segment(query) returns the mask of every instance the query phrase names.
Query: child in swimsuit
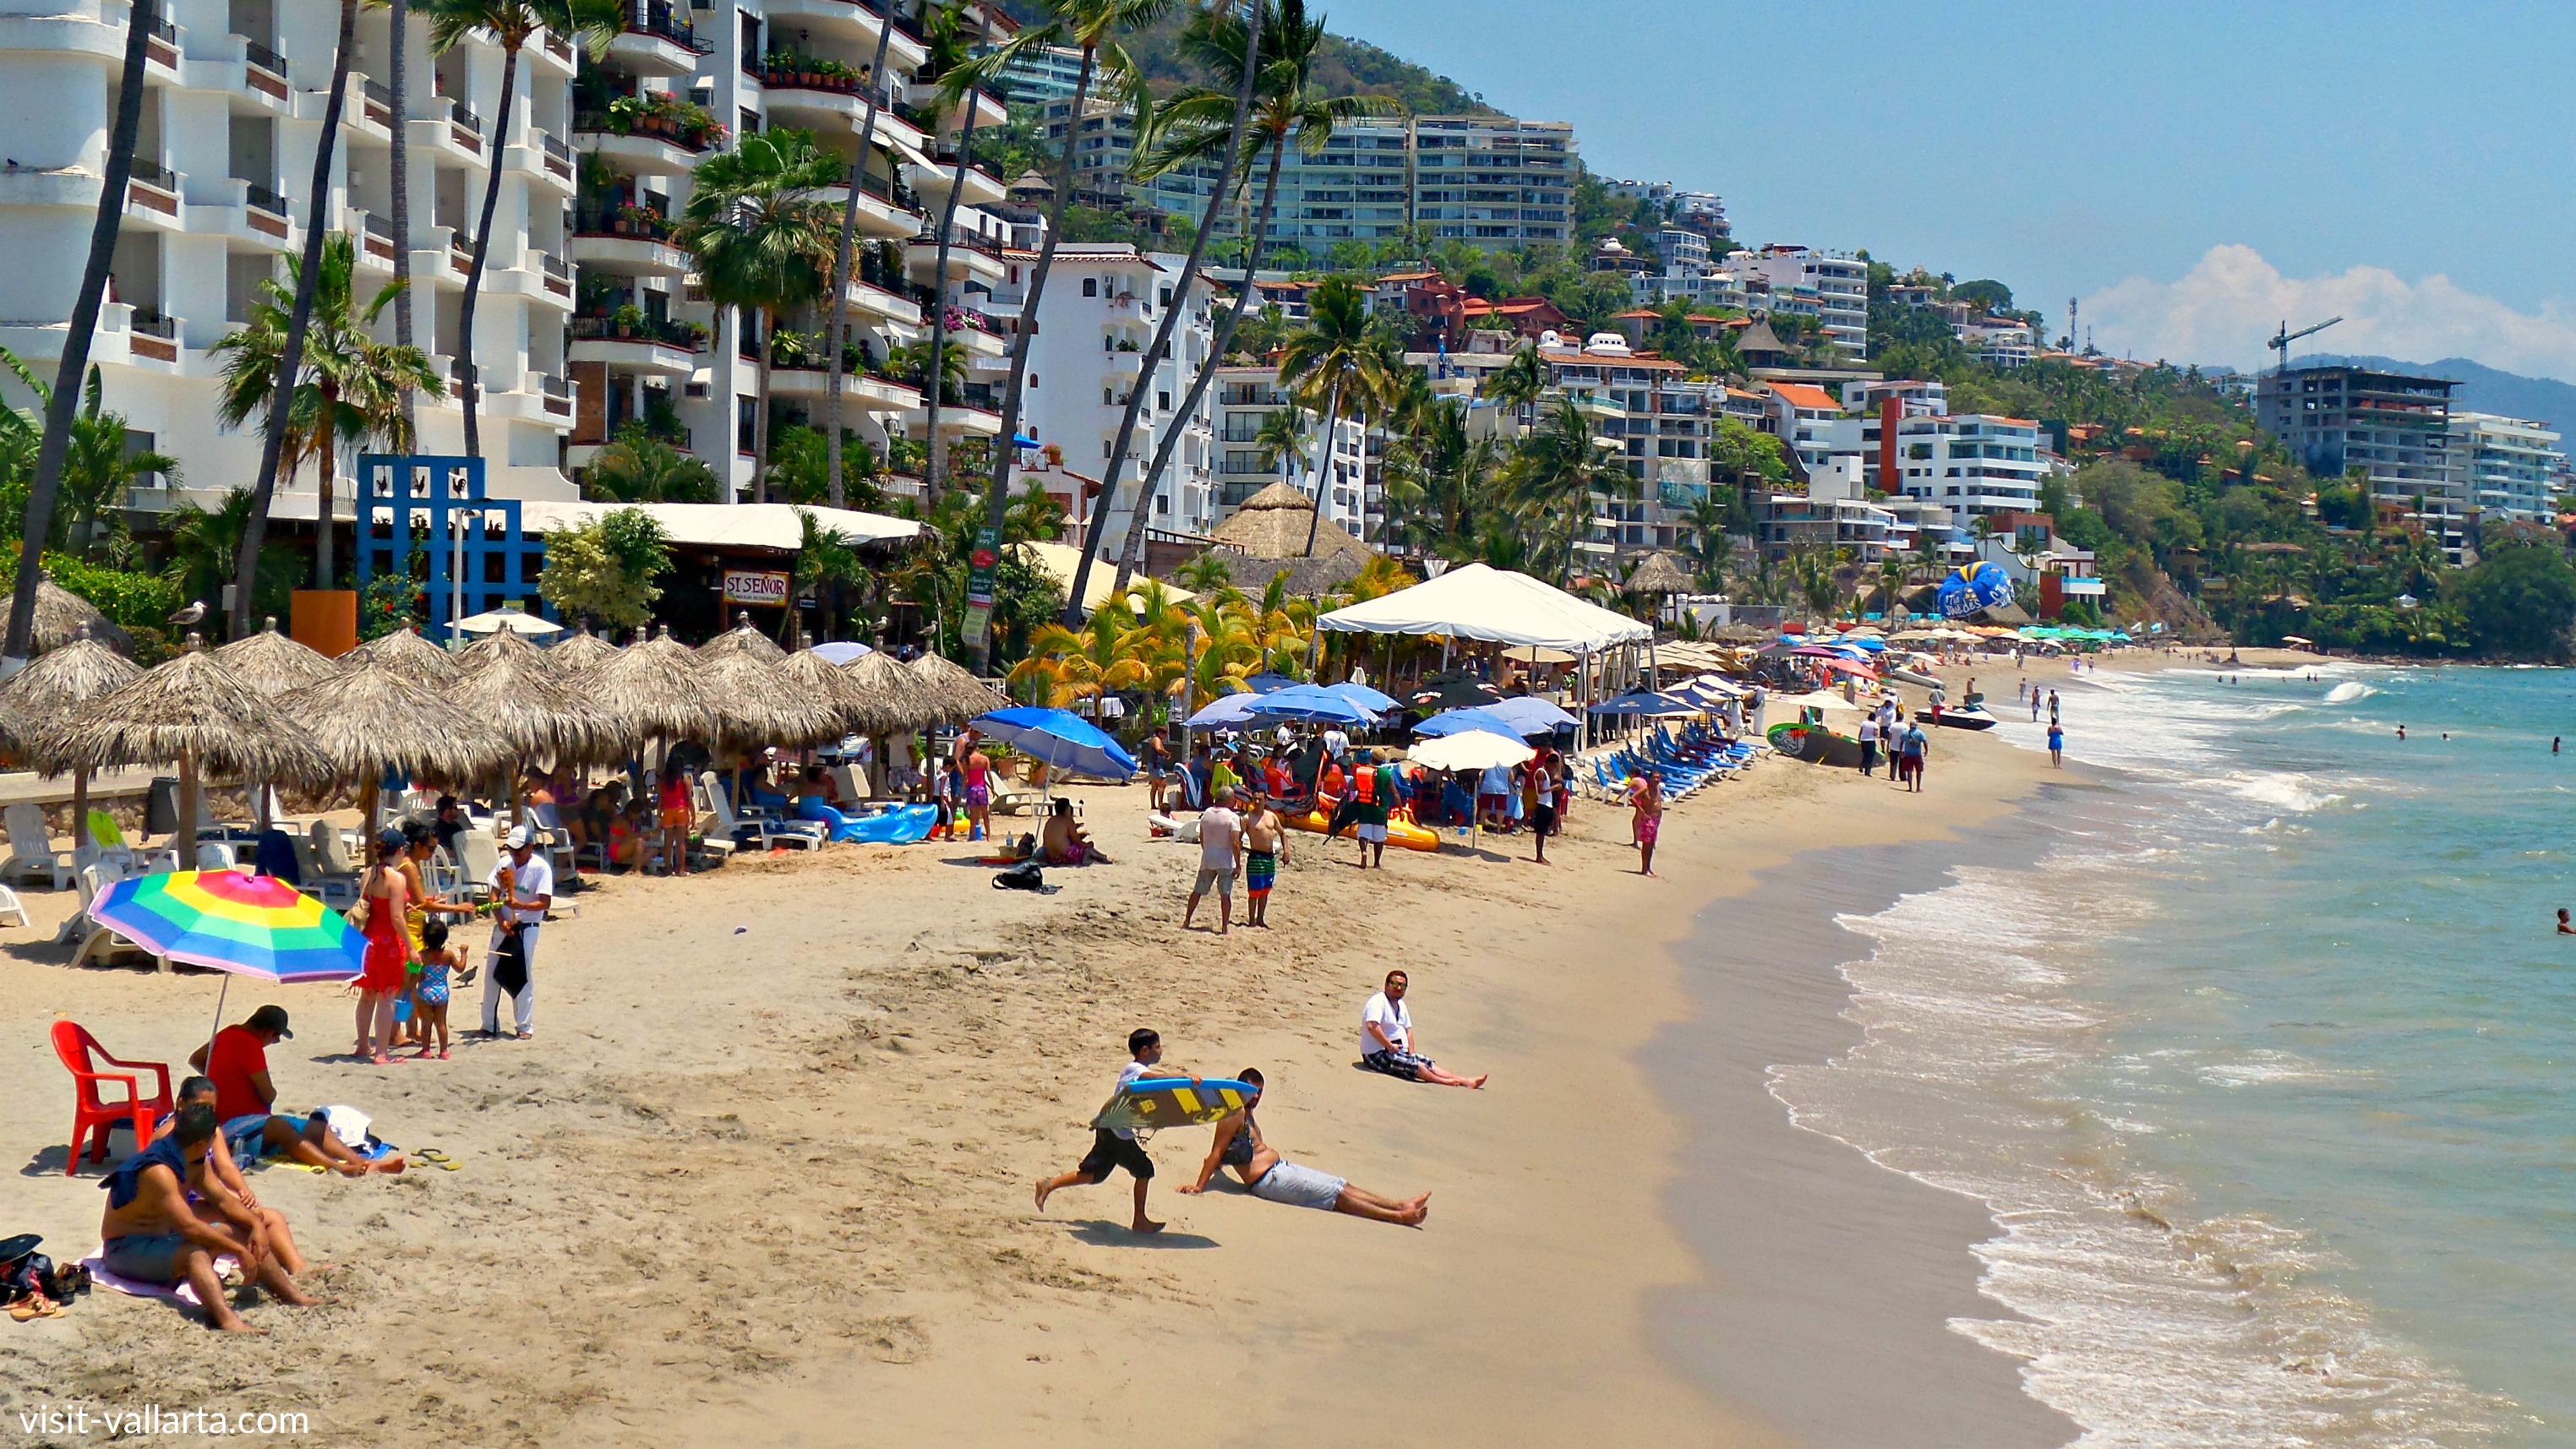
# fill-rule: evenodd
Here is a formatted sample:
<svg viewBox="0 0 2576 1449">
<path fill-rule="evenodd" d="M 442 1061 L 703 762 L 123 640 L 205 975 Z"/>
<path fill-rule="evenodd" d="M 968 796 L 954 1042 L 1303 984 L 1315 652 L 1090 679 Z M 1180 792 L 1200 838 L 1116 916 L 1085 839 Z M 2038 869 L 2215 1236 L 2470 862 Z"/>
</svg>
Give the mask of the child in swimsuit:
<svg viewBox="0 0 2576 1449">
<path fill-rule="evenodd" d="M 424 923 L 415 990 L 415 1024 L 420 1047 L 415 1059 L 432 1057 L 431 1032 L 436 1031 L 436 1058 L 448 1059 L 448 1011 L 451 997 L 450 970 L 464 966 L 463 949 L 449 946 L 449 932 L 446 923 L 433 919 Z"/>
</svg>

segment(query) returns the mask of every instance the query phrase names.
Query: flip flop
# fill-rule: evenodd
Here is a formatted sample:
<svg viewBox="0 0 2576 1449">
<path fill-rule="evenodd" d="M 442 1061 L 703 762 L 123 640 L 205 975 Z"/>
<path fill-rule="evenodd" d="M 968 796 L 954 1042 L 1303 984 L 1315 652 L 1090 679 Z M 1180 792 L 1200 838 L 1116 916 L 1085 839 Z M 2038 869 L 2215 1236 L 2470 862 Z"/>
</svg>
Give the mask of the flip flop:
<svg viewBox="0 0 2576 1449">
<path fill-rule="evenodd" d="M 424 1148 L 416 1151 L 413 1155 L 420 1161 L 434 1165 L 448 1171 L 459 1171 L 458 1165 L 441 1150 L 433 1148 Z"/>
</svg>

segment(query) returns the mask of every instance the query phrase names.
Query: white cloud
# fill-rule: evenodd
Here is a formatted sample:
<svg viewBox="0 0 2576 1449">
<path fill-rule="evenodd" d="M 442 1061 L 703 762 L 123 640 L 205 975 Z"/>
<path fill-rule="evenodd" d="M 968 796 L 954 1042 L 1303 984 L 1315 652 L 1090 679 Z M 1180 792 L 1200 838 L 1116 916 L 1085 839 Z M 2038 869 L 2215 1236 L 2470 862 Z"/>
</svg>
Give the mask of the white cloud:
<svg viewBox="0 0 2576 1449">
<path fill-rule="evenodd" d="M 2170 284 L 2136 276 L 2082 300 L 2082 318 L 2103 350 L 2139 358 L 2258 367 L 2274 356 L 2263 344 L 2285 318 L 2293 329 L 2341 314 L 2343 323 L 2294 345 L 2293 350 L 2382 355 L 2419 362 L 2461 356 L 2504 370 L 2576 380 L 2576 319 L 2553 302 L 2536 314 L 2517 311 L 2498 299 L 2464 290 L 2439 273 L 2411 283 L 2385 268 L 2356 266 L 2340 274 L 2304 279 L 2286 277 L 2249 245 L 2214 246 L 2191 272 Z"/>
</svg>

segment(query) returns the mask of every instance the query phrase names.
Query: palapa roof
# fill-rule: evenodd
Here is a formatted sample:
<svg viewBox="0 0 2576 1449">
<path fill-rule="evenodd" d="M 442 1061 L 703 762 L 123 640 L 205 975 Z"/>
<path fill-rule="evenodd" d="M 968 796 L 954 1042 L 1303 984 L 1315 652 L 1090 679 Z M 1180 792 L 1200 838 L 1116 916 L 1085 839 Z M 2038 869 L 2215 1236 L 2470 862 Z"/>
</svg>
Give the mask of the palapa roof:
<svg viewBox="0 0 2576 1449">
<path fill-rule="evenodd" d="M 331 659 L 278 631 L 275 616 L 268 616 L 261 631 L 214 649 L 213 655 L 253 689 L 274 698 L 333 675 L 339 668 Z"/>
<path fill-rule="evenodd" d="M 572 632 L 546 647 L 549 655 L 561 669 L 568 673 L 587 670 L 620 651 L 613 641 L 591 633 L 586 620 Z"/>
<path fill-rule="evenodd" d="M 702 655 L 711 656 L 734 651 L 747 652 L 764 661 L 774 663 L 783 659 L 787 651 L 753 627 L 746 613 L 734 628 L 719 635 L 698 648 Z"/>
<path fill-rule="evenodd" d="M 786 687 L 826 706 L 838 717 L 842 733 L 869 733 L 901 726 L 879 723 L 890 716 L 880 709 L 877 697 L 844 670 L 819 657 L 810 648 L 794 651 L 772 668 Z"/>
<path fill-rule="evenodd" d="M 479 641 L 460 654 L 458 675 L 440 692 L 453 710 L 495 739 L 509 756 L 523 760 L 539 757 L 579 758 L 597 755 L 631 742 L 635 737 L 609 712 L 601 708 L 537 647 L 513 631 L 501 630 Z"/>
<path fill-rule="evenodd" d="M 1350 553 L 1365 561 L 1369 551 L 1354 537 L 1330 519 L 1314 523 L 1314 504 L 1302 492 L 1285 482 L 1272 484 L 1247 500 L 1234 515 L 1214 529 L 1210 537 L 1221 543 L 1230 544 L 1257 558 L 1306 557 L 1308 530 L 1312 525 L 1315 532 L 1313 555 L 1319 558 L 1334 553 Z"/>
<path fill-rule="evenodd" d="M 514 762 L 497 735 L 451 705 L 417 675 L 379 662 L 335 672 L 282 696 L 280 707 L 304 723 L 342 785 L 377 780 L 389 771 L 410 778 L 462 782 L 490 776 Z"/>
<path fill-rule="evenodd" d="M 690 738 L 710 734 L 713 721 L 706 708 L 701 662 L 696 652 L 671 637 L 666 625 L 658 636 L 612 652 L 577 673 L 574 686 L 636 737 Z"/>
<path fill-rule="evenodd" d="M 866 728 L 871 733 L 885 733 L 922 728 L 940 721 L 945 715 L 927 682 L 881 650 L 864 656 L 841 668 L 858 687 L 862 697 L 875 712 Z"/>
<path fill-rule="evenodd" d="M 940 709 L 942 723 L 958 723 L 998 709 L 1008 708 L 1010 702 L 996 693 L 961 666 L 933 652 L 924 654 L 907 666 L 922 687 L 924 695 Z"/>
<path fill-rule="evenodd" d="M 96 638 L 83 637 L 38 657 L 0 687 L 0 740 L 24 752 L 39 733 L 66 726 L 78 709 L 141 676 L 142 669 Z"/>
<path fill-rule="evenodd" d="M 37 656 L 68 645 L 84 637 L 95 639 L 121 654 L 131 655 L 134 643 L 128 632 L 105 617 L 93 604 L 54 583 L 49 577 L 39 577 L 30 648 Z"/>
<path fill-rule="evenodd" d="M 160 764 L 191 757 L 203 773 L 276 782 L 322 781 L 330 776 L 329 766 L 312 738 L 285 709 L 247 684 L 191 637 L 189 650 L 75 710 L 61 728 L 42 731 L 28 752 L 33 767 L 46 774 Z"/>
<path fill-rule="evenodd" d="M 409 672 L 433 689 L 442 689 L 455 681 L 461 667 L 456 656 L 421 637 L 416 631 L 406 627 L 359 645 L 337 661 L 342 669 L 355 669 L 380 664 Z"/>
<path fill-rule="evenodd" d="M 843 711 L 790 681 L 777 664 L 743 648 L 714 651 L 700 650 L 701 674 L 712 732 L 718 741 L 738 748 L 754 746 L 799 746 L 839 739 L 846 732 Z"/>
<path fill-rule="evenodd" d="M 1329 593 L 1356 578 L 1364 566 L 1363 556 L 1342 551 L 1321 552 L 1315 557 L 1255 557 L 1226 550 L 1212 550 L 1202 556 L 1216 561 L 1225 571 L 1230 582 L 1239 590 L 1257 598 L 1278 574 L 1286 573 L 1285 591 L 1293 597 L 1315 597 Z"/>
<path fill-rule="evenodd" d="M 1670 593 L 1690 591 L 1696 586 L 1690 575 L 1667 553 L 1657 551 L 1647 554 L 1621 587 L 1628 592 L 1643 593 Z"/>
</svg>

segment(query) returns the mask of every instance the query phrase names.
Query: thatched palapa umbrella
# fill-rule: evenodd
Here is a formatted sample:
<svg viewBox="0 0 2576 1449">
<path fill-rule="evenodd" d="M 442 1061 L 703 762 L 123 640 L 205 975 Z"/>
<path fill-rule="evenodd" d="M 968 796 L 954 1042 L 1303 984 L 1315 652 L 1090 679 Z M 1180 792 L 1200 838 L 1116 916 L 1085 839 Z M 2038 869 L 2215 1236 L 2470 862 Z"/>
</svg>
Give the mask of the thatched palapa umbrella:
<svg viewBox="0 0 2576 1449">
<path fill-rule="evenodd" d="M 585 622 L 573 632 L 547 647 L 546 653 L 567 674 L 589 669 L 621 651 L 613 642 L 592 633 Z"/>
<path fill-rule="evenodd" d="M 963 667 L 935 653 L 925 653 L 908 666 L 924 693 L 941 711 L 939 722 L 960 723 L 992 711 L 1009 707 L 1009 702 L 994 692 Z"/>
<path fill-rule="evenodd" d="M 132 637 L 86 600 L 55 584 L 49 577 L 40 577 L 30 647 L 37 656 L 69 645 L 85 637 L 102 643 L 118 653 L 130 656 L 134 647 Z"/>
<path fill-rule="evenodd" d="M 702 655 L 714 656 L 730 652 L 745 652 L 766 662 L 777 662 L 785 657 L 786 651 L 753 627 L 748 613 L 740 615 L 736 627 L 712 639 L 698 650 Z"/>
<path fill-rule="evenodd" d="M 843 668 L 869 702 L 881 733 L 921 729 L 939 721 L 942 708 L 924 681 L 882 650 L 861 657 Z"/>
<path fill-rule="evenodd" d="M 357 784 L 371 796 L 385 774 L 468 782 L 512 762 L 498 738 L 461 714 L 422 680 L 397 669 L 376 665 L 331 674 L 283 697 L 281 706 L 306 724 L 340 785 Z M 376 819 L 370 800 L 369 823 Z"/>
<path fill-rule="evenodd" d="M 422 638 L 417 632 L 407 627 L 361 644 L 338 660 L 342 669 L 356 669 L 380 665 L 407 673 L 436 691 L 453 684 L 461 668 L 457 656 Z"/>
<path fill-rule="evenodd" d="M 1664 595 L 1691 591 L 1695 586 L 1692 579 L 1670 555 L 1657 550 L 1646 555 L 1629 577 L 1621 586 L 1625 592 Z"/>
<path fill-rule="evenodd" d="M 543 757 L 562 759 L 599 758 L 628 747 L 635 737 L 544 656 L 544 652 L 513 631 L 502 630 L 478 642 L 459 654 L 460 672 L 442 693 L 450 708 L 495 740 L 501 756 L 512 762 L 507 788 L 515 820 L 524 815 L 518 803 L 518 779 L 526 762 Z"/>
<path fill-rule="evenodd" d="M 0 687 L 0 739 L 22 755 L 34 752 L 40 735 L 65 729 L 80 710 L 142 676 L 142 669 L 97 639 L 85 637 L 42 655 Z M 71 813 L 77 865 L 90 844 L 87 823 L 89 770 L 74 769 Z"/>
<path fill-rule="evenodd" d="M 797 747 L 838 739 L 846 732 L 843 712 L 782 676 L 778 666 L 741 648 L 701 655 L 705 698 L 715 738 L 737 750 L 771 745 Z"/>
<path fill-rule="evenodd" d="M 572 682 L 590 702 L 614 718 L 633 738 L 679 739 L 709 733 L 712 722 L 706 707 L 701 662 L 696 653 L 672 638 L 666 626 L 659 636 L 610 653 L 582 670 Z"/>
<path fill-rule="evenodd" d="M 868 733 L 878 716 L 875 700 L 845 670 L 820 658 L 809 649 L 799 649 L 772 668 L 787 688 L 823 705 L 833 713 L 843 733 Z"/>
<path fill-rule="evenodd" d="M 37 769 L 48 774 L 177 761 L 180 783 L 178 833 L 182 868 L 193 868 L 201 771 L 249 781 L 317 781 L 329 778 L 329 765 L 310 735 L 280 706 L 249 687 L 191 637 L 187 651 L 76 711 L 65 729 L 43 733 L 29 757 Z"/>
<path fill-rule="evenodd" d="M 212 654 L 247 685 L 264 696 L 275 698 L 337 674 L 338 666 L 329 658 L 278 631 L 275 616 L 268 616 L 261 631 L 215 649 Z M 271 787 L 265 781 L 257 785 L 253 816 L 263 831 L 270 825 Z M 295 715 L 301 721 L 311 723 L 311 716 Z"/>
</svg>

